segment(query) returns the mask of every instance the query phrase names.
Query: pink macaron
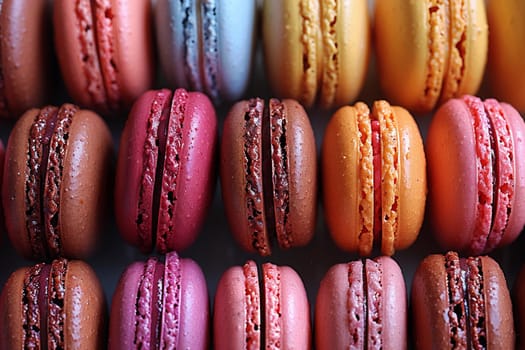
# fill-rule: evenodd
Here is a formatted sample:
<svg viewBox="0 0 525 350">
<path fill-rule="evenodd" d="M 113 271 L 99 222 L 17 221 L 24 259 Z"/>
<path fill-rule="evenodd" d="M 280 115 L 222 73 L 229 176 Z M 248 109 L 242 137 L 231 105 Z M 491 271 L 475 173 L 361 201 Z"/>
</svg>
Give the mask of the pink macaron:
<svg viewBox="0 0 525 350">
<path fill-rule="evenodd" d="M 207 349 L 209 341 L 209 306 L 206 282 L 202 271 L 194 260 L 179 258 L 175 252 L 166 254 L 164 262 L 160 262 L 157 258 L 150 258 L 145 262 L 135 262 L 128 267 L 121 277 L 112 300 L 110 320 L 109 350 L 122 349 Z"/>
<path fill-rule="evenodd" d="M 310 313 L 306 292 L 302 281 L 298 274 L 290 267 L 264 263 L 260 272 L 254 261 L 249 261 L 242 266 L 234 266 L 227 270 L 220 279 L 215 296 L 213 325 L 215 349 L 219 350 L 226 349 L 230 350 L 243 349 L 307 349 L 311 348 Z"/>
<path fill-rule="evenodd" d="M 457 99 L 453 99 L 442 105 L 435 115 L 429 128 L 426 144 L 426 151 L 428 167 L 430 216 L 436 239 L 446 249 L 457 250 L 472 255 L 487 253 L 496 248 L 507 245 L 518 236 L 525 224 L 525 123 L 517 111 L 510 105 L 491 99 L 483 101 L 476 97 L 467 95 Z"/>
<path fill-rule="evenodd" d="M 330 268 L 321 282 L 317 297 L 315 313 L 315 324 L 316 348 L 320 350 L 325 349 L 405 349 L 407 342 L 407 299 L 405 283 L 400 267 L 392 258 L 383 256 L 375 259 L 359 260 L 341 264 L 337 264 Z"/>
<path fill-rule="evenodd" d="M 151 4 L 149 0 L 135 0 L 131 1 L 115 0 L 80 0 L 76 1 L 66 0 L 55 0 L 54 5 L 54 25 L 55 47 L 63 78 L 69 94 L 80 105 L 105 114 L 127 109 L 140 94 L 151 87 L 154 77 L 154 53 Z"/>
<path fill-rule="evenodd" d="M 188 247 L 195 239 L 203 222 L 213 195 L 213 189 L 216 181 L 215 172 L 215 158 L 217 139 L 217 120 L 215 111 L 208 97 L 200 92 L 188 92 L 183 89 L 172 90 L 149 90 L 136 101 L 129 115 L 121 137 L 117 166 L 115 196 L 115 213 L 120 232 L 129 243 L 140 248 L 146 254 L 155 248 L 162 253 L 173 250 L 179 251 Z"/>
</svg>

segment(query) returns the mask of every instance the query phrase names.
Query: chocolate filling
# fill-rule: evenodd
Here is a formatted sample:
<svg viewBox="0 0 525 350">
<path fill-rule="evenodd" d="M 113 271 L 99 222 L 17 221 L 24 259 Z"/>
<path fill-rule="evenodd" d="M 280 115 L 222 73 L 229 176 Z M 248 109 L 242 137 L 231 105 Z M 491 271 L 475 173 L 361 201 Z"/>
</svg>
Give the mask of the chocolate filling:
<svg viewBox="0 0 525 350">
<path fill-rule="evenodd" d="M 177 189 L 179 173 L 181 169 L 181 154 L 184 146 L 183 141 L 184 140 L 183 133 L 188 93 L 180 89 L 176 91 L 171 104 L 170 111 L 166 116 L 164 113 L 159 127 L 161 131 L 159 135 L 159 160 L 156 175 L 154 199 L 154 210 L 153 217 L 158 224 L 157 229 L 153 231 L 157 235 L 156 238 L 157 247 L 160 252 L 164 252 L 168 250 L 168 237 L 175 234 L 177 230 L 176 223 L 174 220 L 174 215 L 177 203 Z"/>
<path fill-rule="evenodd" d="M 45 187 L 43 195 L 44 226 L 50 255 L 54 257 L 62 255 L 60 224 L 60 204 L 61 186 L 64 169 L 64 165 L 69 137 L 69 130 L 74 115 L 77 111 L 77 107 L 69 104 L 64 104 L 59 110 L 52 133 L 48 148 L 44 152 L 44 163 L 47 159 L 47 164 L 41 167 L 41 172 L 46 168 L 46 173 L 42 174 L 42 180 L 45 181 Z"/>
<path fill-rule="evenodd" d="M 271 167 L 271 177 L 268 171 L 264 176 L 265 179 L 271 178 L 273 186 L 273 201 L 269 201 L 268 205 L 271 206 L 271 202 L 273 202 L 274 220 L 275 231 L 269 229 L 269 232 L 275 232 L 279 245 L 283 248 L 288 248 L 293 245 L 292 228 L 288 219 L 290 209 L 289 206 L 290 199 L 288 174 L 289 170 L 289 163 L 287 143 L 287 119 L 285 105 L 279 100 L 275 99 L 271 99 L 269 104 L 270 116 L 270 137 Z M 267 221 L 269 227 L 271 228 L 272 223 Z"/>
<path fill-rule="evenodd" d="M 159 198 L 160 186 L 160 179 L 162 172 L 157 170 L 162 168 L 164 160 L 164 148 L 161 144 L 165 145 L 167 121 L 169 117 L 169 103 L 171 95 L 164 92 L 158 92 L 152 102 L 146 127 L 147 129 L 143 152 L 143 166 L 136 221 L 138 232 L 138 238 L 141 246 L 145 252 L 150 252 L 156 240 L 157 218 L 159 202 L 153 198 Z"/>
<path fill-rule="evenodd" d="M 25 191 L 26 225 L 33 256 L 36 258 L 45 259 L 49 257 L 49 254 L 46 237 L 45 237 L 43 195 L 45 191 L 45 178 L 47 166 L 49 150 L 49 145 L 56 121 L 59 110 L 55 107 L 44 107 L 39 113 L 30 127 L 28 141 L 28 148 L 26 159 Z"/>
<path fill-rule="evenodd" d="M 51 265 L 51 270 L 49 276 L 48 307 L 47 319 L 48 339 L 48 345 L 50 350 L 64 349 L 65 343 L 65 322 L 66 318 L 65 311 L 65 302 L 67 263 L 66 259 L 61 258 L 53 261 Z"/>
<path fill-rule="evenodd" d="M 447 278 L 449 308 L 447 312 L 447 316 L 449 321 L 450 333 L 450 344 L 452 349 L 463 349 L 467 348 L 467 312 L 467 302 L 465 297 L 466 285 L 465 271 L 461 269 L 460 260 L 457 254 L 453 252 L 448 252 L 445 257 L 445 267 Z"/>
<path fill-rule="evenodd" d="M 22 296 L 22 304 L 24 318 L 23 321 L 23 340 L 24 348 L 28 349 L 33 348 L 41 348 L 41 333 L 45 333 L 45 331 L 41 332 L 41 330 L 46 330 L 47 320 L 43 319 L 40 306 L 44 306 L 45 310 L 47 306 L 46 298 L 43 297 L 41 291 L 47 291 L 47 288 L 41 288 L 42 285 L 47 285 L 47 279 L 42 281 L 41 276 L 47 278 L 48 274 L 41 273 L 46 265 L 42 263 L 30 267 L 25 274 L 24 278 Z"/>
<path fill-rule="evenodd" d="M 248 109 L 244 116 L 244 133 L 243 137 L 244 143 L 244 166 L 246 178 L 245 192 L 246 196 L 248 217 L 248 224 L 251 232 L 253 248 L 262 255 L 270 255 L 270 249 L 265 236 L 265 231 L 264 202 L 268 202 L 263 199 L 264 192 L 263 187 L 263 180 L 262 130 L 264 102 L 260 99 L 249 99 Z"/>
</svg>

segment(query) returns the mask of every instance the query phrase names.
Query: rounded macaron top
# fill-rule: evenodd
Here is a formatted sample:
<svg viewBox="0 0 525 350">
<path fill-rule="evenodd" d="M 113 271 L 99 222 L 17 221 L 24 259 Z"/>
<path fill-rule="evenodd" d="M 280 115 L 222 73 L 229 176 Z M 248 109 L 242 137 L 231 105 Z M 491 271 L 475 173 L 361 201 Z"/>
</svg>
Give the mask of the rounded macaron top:
<svg viewBox="0 0 525 350">
<path fill-rule="evenodd" d="M 121 137 L 117 166 L 115 193 L 115 213 L 120 232 L 129 243 L 140 248 L 146 254 L 155 248 L 160 252 L 185 249 L 195 240 L 203 222 L 213 195 L 213 189 L 216 181 L 215 172 L 216 149 L 218 134 L 215 110 L 208 97 L 201 93 L 178 89 L 173 92 L 167 89 L 147 91 L 135 102 L 129 115 Z"/>
<path fill-rule="evenodd" d="M 50 94 L 51 76 L 53 71 L 52 50 L 51 3 L 47 1 L 11 0 L 3 0 L 0 7 L 0 34 L 2 38 L 0 42 L 0 117 L 18 118 L 22 113 L 31 108 L 38 107 L 47 103 Z"/>
<path fill-rule="evenodd" d="M 248 85 L 252 70 L 252 58 L 256 42 L 256 0 L 214 0 L 203 1 L 193 0 L 189 1 L 159 0 L 155 6 L 155 19 L 161 66 L 169 83 L 173 86 L 204 92 L 216 103 L 237 100 L 243 95 Z"/>
<path fill-rule="evenodd" d="M 163 263 L 153 256 L 144 262 L 136 262 L 128 266 L 120 278 L 112 301 L 110 318 L 109 349 L 151 349 L 158 348 L 207 349 L 209 342 L 209 306 L 206 282 L 202 271 L 194 260 L 179 257 L 174 251 L 166 254 Z"/>
<path fill-rule="evenodd" d="M 314 233 L 315 225 L 317 189 L 316 149 L 313 131 L 307 115 L 302 106 L 294 100 L 286 100 L 271 99 L 267 102 L 259 98 L 237 102 L 230 110 L 224 122 L 221 150 L 220 171 L 222 196 L 229 225 L 234 237 L 243 249 L 263 255 L 270 255 L 272 242 L 275 239 L 281 248 L 307 245 Z"/>
<path fill-rule="evenodd" d="M 84 107 L 91 108 L 105 114 L 118 112 L 129 108 L 135 99 L 152 85 L 154 77 L 154 53 L 151 3 L 147 0 L 102 0 L 98 1 L 84 0 L 76 1 L 58 0 L 53 3 L 55 47 L 63 78 L 68 92 L 76 103 Z"/>
<path fill-rule="evenodd" d="M 332 117 L 326 128 L 322 146 L 322 155 L 323 203 L 326 220 L 332 236 L 338 246 L 342 249 L 358 253 L 363 256 L 371 255 L 373 248 L 378 247 L 383 255 L 392 255 L 398 249 L 404 249 L 411 245 L 418 236 L 424 217 L 426 194 L 426 165 L 423 144 L 417 125 L 408 111 L 401 107 L 391 106 L 387 101 L 375 101 L 371 111 L 364 103 L 359 102 L 352 106 L 341 107 Z"/>
<path fill-rule="evenodd" d="M 522 19 L 525 14 L 525 2 L 518 0 L 491 0 L 487 2 L 487 13 L 489 28 L 489 42 L 488 67 L 489 78 L 491 90 L 497 98 L 511 104 L 522 113 L 525 112 L 525 76 L 523 73 L 523 58 L 525 55 L 525 23 Z"/>
<path fill-rule="evenodd" d="M 484 254 L 510 243 L 517 237 L 525 224 L 524 190 L 525 184 L 524 166 L 525 162 L 525 124 L 517 111 L 510 105 L 491 99 L 483 101 L 476 97 L 467 95 L 459 99 L 453 99 L 446 103 L 436 112 L 429 128 L 426 144 L 429 175 L 429 209 L 435 237 L 444 249 L 453 249 L 475 255 Z"/>
<path fill-rule="evenodd" d="M 105 346 L 106 336 L 106 304 L 101 284 L 91 267 L 82 261 L 59 258 L 48 264 L 40 263 L 30 267 L 21 268 L 12 273 L 5 285 L 0 296 L 0 348 L 7 349 L 39 348 L 44 349 L 100 349 Z"/>
<path fill-rule="evenodd" d="M 65 104 L 60 107 L 51 106 L 27 111 L 17 122 L 11 132 L 6 149 L 2 196 L 7 229 L 11 241 L 17 251 L 25 258 L 40 260 L 62 256 L 72 258 L 86 257 L 92 253 L 98 241 L 107 203 L 107 189 L 111 175 L 112 145 L 111 137 L 108 127 L 98 115 L 88 110 L 83 110 L 71 104 Z"/>
<path fill-rule="evenodd" d="M 235 266 L 228 269 L 221 277 L 215 294 L 213 327 L 214 339 L 214 345 L 217 350 L 226 349 L 257 349 L 262 348 L 289 349 L 311 349 L 310 314 L 306 292 L 302 281 L 298 274 L 290 267 L 265 263 L 260 270 L 254 261 L 248 261 L 242 266 Z"/>
<path fill-rule="evenodd" d="M 512 305 L 504 274 L 497 262 L 487 256 L 462 258 L 456 252 L 449 252 L 444 255 L 429 255 L 419 265 L 414 276 L 411 293 L 412 321 L 415 349 L 440 349 L 456 347 L 463 348 L 514 349 L 515 338 Z"/>
<path fill-rule="evenodd" d="M 347 263 L 336 264 L 329 269 L 321 281 L 317 296 L 315 308 L 315 326 L 316 348 L 320 350 L 327 349 L 347 349 L 351 348 L 362 349 L 405 349 L 407 344 L 407 299 L 405 283 L 402 272 L 398 264 L 392 258 L 383 256 L 373 259 L 358 260 Z"/>
<path fill-rule="evenodd" d="M 297 99 L 307 108 L 317 103 L 326 108 L 342 105 L 353 101 L 359 93 L 364 82 L 367 70 L 370 47 L 370 30 L 367 0 L 324 1 L 314 0 L 294 0 L 290 1 L 271 0 L 264 1 L 262 14 L 264 55 L 267 76 L 270 86 L 277 97 Z"/>
<path fill-rule="evenodd" d="M 476 93 L 482 81 L 487 58 L 488 42 L 488 28 L 484 1 L 442 0 L 409 1 L 401 0 L 378 0 L 375 2 L 374 25 L 380 84 L 388 99 L 414 112 L 429 112 L 437 105 L 451 98 Z"/>
</svg>

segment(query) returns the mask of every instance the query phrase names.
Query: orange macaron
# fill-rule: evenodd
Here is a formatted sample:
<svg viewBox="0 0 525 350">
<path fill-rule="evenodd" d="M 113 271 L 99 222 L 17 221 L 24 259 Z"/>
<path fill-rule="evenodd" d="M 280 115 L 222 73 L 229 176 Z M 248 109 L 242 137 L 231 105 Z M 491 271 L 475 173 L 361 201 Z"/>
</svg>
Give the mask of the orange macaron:
<svg viewBox="0 0 525 350">
<path fill-rule="evenodd" d="M 423 220 L 426 196 L 426 164 L 422 140 L 418 127 L 410 113 L 403 108 L 394 106 L 385 101 L 375 101 L 371 111 L 366 104 L 359 102 L 352 106 L 345 106 L 336 111 L 326 128 L 322 148 L 322 177 L 325 218 L 335 243 L 343 250 L 357 252 L 363 256 L 370 256 L 374 247 L 378 247 L 383 255 L 392 255 L 397 250 L 410 246 L 416 240 Z"/>
</svg>

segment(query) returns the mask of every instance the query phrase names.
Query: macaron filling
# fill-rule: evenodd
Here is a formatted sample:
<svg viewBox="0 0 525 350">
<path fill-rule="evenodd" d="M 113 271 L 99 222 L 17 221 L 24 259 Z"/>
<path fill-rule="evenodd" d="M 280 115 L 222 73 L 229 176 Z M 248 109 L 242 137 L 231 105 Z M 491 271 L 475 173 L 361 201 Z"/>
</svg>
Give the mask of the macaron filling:
<svg viewBox="0 0 525 350">
<path fill-rule="evenodd" d="M 175 220 L 174 214 L 177 210 L 177 192 L 179 176 L 181 165 L 181 153 L 184 146 L 183 142 L 184 138 L 183 128 L 184 127 L 187 101 L 189 96 L 185 90 L 181 89 L 177 89 L 174 94 L 171 104 L 169 112 L 165 109 L 163 113 L 159 127 L 161 131 L 159 135 L 159 158 L 157 169 L 154 196 L 154 208 L 159 211 L 153 213 L 153 218 L 158 218 L 158 222 L 156 232 L 156 239 L 157 247 L 160 252 L 167 252 L 169 245 L 168 238 L 177 232 L 177 226 Z M 158 202 L 159 208 L 155 207 Z"/>
<path fill-rule="evenodd" d="M 263 326 L 261 321 L 261 317 L 264 313 L 261 310 L 261 306 L 265 304 L 261 302 L 261 293 L 259 283 L 257 267 L 254 261 L 249 261 L 243 265 L 244 285 L 244 289 L 246 312 L 245 316 L 246 318 L 245 330 L 246 336 L 246 349 L 261 349 L 264 343 L 261 340 L 261 331 Z"/>
<path fill-rule="evenodd" d="M 470 257 L 466 259 L 460 259 L 456 252 L 448 252 L 445 256 L 445 264 L 448 292 L 449 307 L 447 315 L 450 329 L 450 343 L 452 348 L 486 349 L 487 343 L 487 338 L 485 316 L 485 305 L 483 289 L 483 271 L 480 257 Z"/>
<path fill-rule="evenodd" d="M 489 251 L 497 247 L 503 236 L 510 217 L 514 190 L 513 171 L 513 147 L 510 127 L 498 102 L 490 99 L 484 103 L 477 97 L 469 96 L 464 96 L 463 100 L 469 110 L 472 119 L 476 142 L 476 165 L 478 176 L 478 202 L 476 208 L 476 219 L 475 230 L 472 237 L 472 252 L 476 255 Z"/>
<path fill-rule="evenodd" d="M 102 71 L 98 57 L 96 37 L 96 31 L 91 0 L 77 0 L 75 3 L 75 13 L 77 21 L 78 31 L 78 38 L 80 43 L 82 60 L 84 63 L 82 68 L 86 81 L 86 90 L 96 107 L 102 109 L 106 109 L 106 97 L 105 84 L 102 75 Z"/>
<path fill-rule="evenodd" d="M 69 137 L 69 128 L 77 108 L 72 105 L 65 104 L 59 110 L 55 107 L 45 107 L 37 114 L 33 123 L 30 128 L 28 142 L 27 166 L 25 182 L 26 225 L 34 256 L 45 258 L 59 256 L 62 250 L 61 243 L 59 211 L 60 213 L 60 204 L 61 184 L 64 167 L 64 160 Z"/>
<path fill-rule="evenodd" d="M 147 252 L 151 251 L 156 241 L 157 219 L 160 205 L 158 200 L 160 193 L 160 188 L 159 184 L 164 160 L 165 139 L 171 95 L 170 91 L 162 90 L 157 92 L 151 104 L 147 126 L 146 137 L 144 141 L 143 158 L 143 167 L 136 220 L 140 245 Z"/>
<path fill-rule="evenodd" d="M 67 269 L 67 260 L 63 259 L 58 259 L 49 264 L 37 264 L 27 270 L 23 284 L 23 298 L 22 296 L 23 308 L 25 317 L 23 321 L 24 338 L 23 340 L 24 348 L 59 349 L 64 349 L 65 307 L 65 284 Z"/>
</svg>

